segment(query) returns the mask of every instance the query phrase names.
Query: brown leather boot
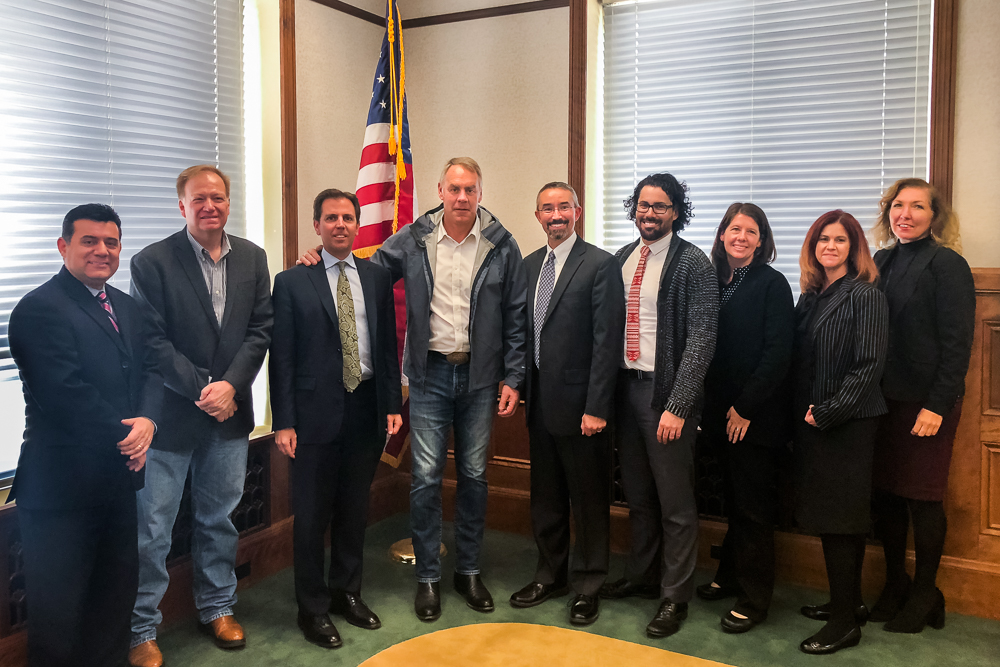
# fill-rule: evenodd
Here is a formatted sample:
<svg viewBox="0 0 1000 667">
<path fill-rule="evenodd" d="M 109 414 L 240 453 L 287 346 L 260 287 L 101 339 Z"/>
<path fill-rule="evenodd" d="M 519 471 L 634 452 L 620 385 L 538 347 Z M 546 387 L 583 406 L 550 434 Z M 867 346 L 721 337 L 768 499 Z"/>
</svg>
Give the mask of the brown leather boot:
<svg viewBox="0 0 1000 667">
<path fill-rule="evenodd" d="M 128 662 L 131 667 L 162 667 L 164 663 L 162 654 L 155 640 L 150 640 L 131 648 L 128 654 Z"/>
<path fill-rule="evenodd" d="M 243 629 L 233 616 L 228 615 L 216 619 L 209 623 L 200 625 L 202 631 L 211 636 L 212 636 L 217 646 L 221 648 L 230 649 L 242 648 L 246 645 Z"/>
</svg>

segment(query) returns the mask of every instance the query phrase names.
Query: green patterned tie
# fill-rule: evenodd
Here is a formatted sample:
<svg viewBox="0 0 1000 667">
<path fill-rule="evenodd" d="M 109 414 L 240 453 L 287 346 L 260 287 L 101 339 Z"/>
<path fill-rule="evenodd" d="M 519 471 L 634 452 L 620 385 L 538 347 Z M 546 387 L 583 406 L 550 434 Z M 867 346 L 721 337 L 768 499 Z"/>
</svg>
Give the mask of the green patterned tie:
<svg viewBox="0 0 1000 667">
<path fill-rule="evenodd" d="M 346 275 L 347 261 L 339 261 L 338 265 L 340 272 L 337 288 L 338 318 L 343 352 L 343 375 L 345 388 L 349 392 L 353 392 L 361 382 L 362 373 L 359 357 L 358 339 L 356 327 L 354 304 L 350 284 Z"/>
</svg>

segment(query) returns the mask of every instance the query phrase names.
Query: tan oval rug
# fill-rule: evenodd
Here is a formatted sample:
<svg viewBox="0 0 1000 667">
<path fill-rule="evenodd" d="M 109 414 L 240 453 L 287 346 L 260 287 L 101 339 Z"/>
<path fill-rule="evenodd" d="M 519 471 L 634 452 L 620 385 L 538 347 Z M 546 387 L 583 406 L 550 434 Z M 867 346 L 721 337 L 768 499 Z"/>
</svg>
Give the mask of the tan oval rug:
<svg viewBox="0 0 1000 667">
<path fill-rule="evenodd" d="M 605 667 L 609 665 L 627 665 L 631 667 L 718 667 L 720 663 L 579 631 L 549 626 L 517 623 L 477 624 L 443 630 L 411 639 L 386 649 L 363 663 L 360 667 L 434 666 L 439 667 L 509 667 Z"/>
</svg>

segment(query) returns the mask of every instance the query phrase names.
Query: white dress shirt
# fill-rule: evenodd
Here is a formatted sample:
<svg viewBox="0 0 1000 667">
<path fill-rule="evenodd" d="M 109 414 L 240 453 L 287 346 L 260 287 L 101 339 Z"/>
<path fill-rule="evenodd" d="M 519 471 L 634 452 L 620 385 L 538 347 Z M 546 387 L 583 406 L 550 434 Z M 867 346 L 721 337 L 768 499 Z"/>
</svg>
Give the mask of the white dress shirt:
<svg viewBox="0 0 1000 667">
<path fill-rule="evenodd" d="M 447 354 L 454 352 L 470 352 L 469 328 L 471 293 L 474 266 L 480 238 L 481 221 L 478 215 L 471 231 L 460 243 L 446 233 L 443 221 L 438 225 L 436 233 L 436 261 L 433 267 L 434 287 L 430 305 L 430 333 L 429 350 Z"/>
<path fill-rule="evenodd" d="M 545 258 L 542 263 L 543 268 L 548 259 L 549 252 L 555 252 L 555 272 L 554 285 L 558 283 L 559 276 L 574 245 L 578 237 L 575 231 L 554 249 L 547 245 Z M 537 302 L 539 280 L 536 284 L 534 295 L 531 305 L 532 310 Z"/>
<path fill-rule="evenodd" d="M 631 362 L 627 357 L 627 351 L 623 355 L 624 367 L 646 371 L 654 371 L 655 365 L 657 317 L 657 301 L 660 280 L 664 264 L 672 237 L 672 232 L 668 232 L 665 236 L 648 245 L 650 252 L 647 258 L 639 298 L 639 358 Z M 626 308 L 633 278 L 639 263 L 641 250 L 646 244 L 641 240 L 622 267 L 622 274 L 625 290 Z"/>
<path fill-rule="evenodd" d="M 352 252 L 345 260 L 347 268 L 347 276 L 350 286 L 354 305 L 355 323 L 358 340 L 359 357 L 363 380 L 373 377 L 373 364 L 371 352 L 364 294 L 355 258 Z M 321 253 L 338 317 L 340 317 L 337 286 L 340 276 L 340 270 L 337 264 L 341 261 L 332 255 L 324 248 Z"/>
</svg>

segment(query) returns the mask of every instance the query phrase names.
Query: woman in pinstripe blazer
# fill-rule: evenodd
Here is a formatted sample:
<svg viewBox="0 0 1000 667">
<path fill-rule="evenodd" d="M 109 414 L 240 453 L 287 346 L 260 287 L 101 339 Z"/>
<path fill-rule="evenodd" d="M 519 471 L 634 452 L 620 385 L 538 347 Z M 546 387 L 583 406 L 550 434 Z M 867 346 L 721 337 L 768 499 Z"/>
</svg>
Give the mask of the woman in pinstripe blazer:
<svg viewBox="0 0 1000 667">
<path fill-rule="evenodd" d="M 805 653 L 830 653 L 859 643 L 867 612 L 861 597 L 861 572 L 866 536 L 870 528 L 870 500 L 874 438 L 880 417 L 887 409 L 879 386 L 885 362 L 888 337 L 888 310 L 885 296 L 873 285 L 878 275 L 860 224 L 852 215 L 839 210 L 823 214 L 808 231 L 800 258 L 802 294 L 796 309 L 795 372 L 796 396 L 793 416 L 798 499 L 795 515 L 800 526 L 821 536 L 831 596 L 829 604 L 803 607 L 802 614 L 828 623 L 817 633 L 800 644 Z"/>
</svg>

